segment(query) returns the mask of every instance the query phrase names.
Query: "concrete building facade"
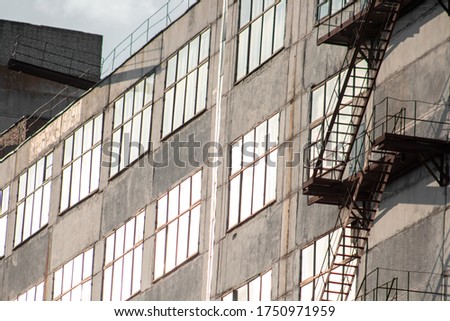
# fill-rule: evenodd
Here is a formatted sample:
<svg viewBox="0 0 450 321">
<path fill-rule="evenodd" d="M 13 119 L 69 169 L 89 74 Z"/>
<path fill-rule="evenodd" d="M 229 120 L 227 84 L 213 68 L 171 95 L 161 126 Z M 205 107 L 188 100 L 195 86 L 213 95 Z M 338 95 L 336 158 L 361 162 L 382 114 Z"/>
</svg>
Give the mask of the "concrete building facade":
<svg viewBox="0 0 450 321">
<path fill-rule="evenodd" d="M 410 161 L 407 151 L 391 152 L 383 168 L 401 168 L 383 184 L 383 196 L 368 224 L 358 228 L 371 234 L 352 244 L 352 253 L 337 251 L 345 237 L 340 234 L 360 223 L 357 219 L 347 225 L 338 219 L 358 209 L 356 202 L 319 204 L 328 194 L 315 201 L 305 183 L 314 167 L 305 166 L 314 153 L 307 150 L 318 133 L 326 133 L 328 102 L 339 96 L 339 84 L 354 80 L 351 90 L 356 91 L 359 73 L 342 76 L 347 68 L 373 68 L 361 59 L 345 66 L 350 47 L 318 43 L 324 23 L 348 13 L 357 14 L 362 9 L 374 13 L 380 1 L 373 1 L 205 0 L 200 1 L 107 77 L 97 84 L 0 163 L 1 214 L 0 219 L 0 300 L 289 300 L 334 299 L 352 299 L 447 300 L 449 260 L 447 178 L 450 42 L 450 19 L 441 5 L 435 0 L 411 1 L 398 12 L 397 1 L 390 1 L 396 23 L 374 86 L 366 98 L 368 106 L 363 125 L 357 125 L 363 137 L 393 132 L 420 139 L 424 152 L 422 162 Z M 365 138 L 355 145 L 364 151 L 351 158 L 343 180 L 368 171 L 360 164 L 370 140 Z M 332 273 L 342 275 L 341 282 L 333 281 Z M 370 82 L 369 76 L 361 76 L 363 85 Z M 349 258 L 338 262 L 339 255 Z M 352 94 L 353 100 L 363 93 Z"/>
</svg>

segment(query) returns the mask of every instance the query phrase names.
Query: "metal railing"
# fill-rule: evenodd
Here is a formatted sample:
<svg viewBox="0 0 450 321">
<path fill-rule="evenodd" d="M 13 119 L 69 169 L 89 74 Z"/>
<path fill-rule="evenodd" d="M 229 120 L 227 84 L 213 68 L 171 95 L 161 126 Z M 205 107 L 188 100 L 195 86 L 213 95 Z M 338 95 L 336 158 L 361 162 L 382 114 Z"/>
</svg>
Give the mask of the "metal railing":
<svg viewBox="0 0 450 321">
<path fill-rule="evenodd" d="M 411 271 L 383 268 L 379 267 L 367 274 L 363 279 L 356 293 L 355 301 L 399 301 L 434 300 L 449 300 L 448 288 L 445 275 L 428 272 Z"/>
<path fill-rule="evenodd" d="M 101 78 L 108 76 L 112 72 L 127 59 L 140 49 L 157 34 L 169 26 L 173 21 L 177 19 L 190 9 L 193 6 L 199 2 L 199 0 L 169 0 L 146 20 L 140 25 L 128 36 L 115 47 L 106 57 L 102 59 Z"/>
</svg>

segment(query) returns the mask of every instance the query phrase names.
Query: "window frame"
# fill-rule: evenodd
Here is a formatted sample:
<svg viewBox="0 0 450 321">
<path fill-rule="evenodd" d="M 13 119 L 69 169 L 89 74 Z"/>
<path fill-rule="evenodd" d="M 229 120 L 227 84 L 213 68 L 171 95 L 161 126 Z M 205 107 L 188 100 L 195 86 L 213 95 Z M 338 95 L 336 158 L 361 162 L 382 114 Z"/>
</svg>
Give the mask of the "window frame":
<svg viewBox="0 0 450 321">
<path fill-rule="evenodd" d="M 156 71 L 152 70 L 137 81 L 120 95 L 112 104 L 112 129 L 110 138 L 111 144 L 114 144 L 114 136 L 120 131 L 120 146 L 117 148 L 111 145 L 110 160 L 110 166 L 108 175 L 108 179 L 111 180 L 118 176 L 134 164 L 139 161 L 142 157 L 150 152 L 152 142 L 153 114 L 155 89 Z M 136 146 L 131 146 L 133 143 L 132 139 L 134 122 L 137 117 L 141 118 L 139 128 L 140 129 L 139 140 L 140 149 L 135 159 L 131 160 L 131 153 L 132 147 L 136 149 Z M 123 141 L 124 129 L 130 123 L 130 139 L 128 147 L 128 154 L 126 154 L 127 159 L 122 167 L 122 149 L 124 145 Z M 141 150 L 143 140 L 143 128 L 144 114 L 145 112 L 149 113 L 148 144 Z M 126 119 L 124 119 L 125 113 L 126 95 L 131 92 L 133 93 L 133 100 L 131 104 L 131 115 Z M 142 82 L 143 84 L 142 105 L 139 110 L 135 111 L 136 107 L 136 89 Z M 117 104 L 122 101 L 121 106 L 122 110 L 121 112 L 120 123 L 116 126 L 116 112 Z M 151 99 L 147 102 L 147 81 L 152 78 Z M 117 169 L 116 171 L 112 165 L 112 153 L 117 153 L 119 164 L 117 164 Z"/>
<path fill-rule="evenodd" d="M 230 291 L 227 291 L 221 298 L 222 301 L 249 301 L 247 302 L 253 301 L 260 302 L 267 301 L 263 297 L 264 288 L 263 287 L 264 278 L 266 277 L 269 278 L 270 284 L 270 301 L 272 301 L 272 283 L 273 271 L 274 270 L 270 269 L 255 276 L 246 281 L 238 287 L 234 288 Z M 259 280 L 259 296 L 258 300 L 250 300 L 250 295 L 251 291 L 250 290 L 252 282 Z M 239 300 L 239 290 L 246 287 L 247 300 Z"/>
<path fill-rule="evenodd" d="M 162 113 L 160 138 L 162 142 L 167 139 L 205 112 L 208 108 L 208 93 L 210 85 L 209 80 L 211 52 L 211 46 L 212 28 L 208 26 L 185 43 L 171 55 L 167 59 L 165 63 L 166 67 L 164 82 L 164 87 Z M 194 86 L 195 92 L 193 99 L 194 103 L 193 108 L 193 115 L 186 119 L 187 100 L 189 85 L 188 80 L 190 76 L 196 74 L 195 82 L 197 86 Z M 181 123 L 175 128 L 175 113 L 177 106 L 177 87 L 181 82 L 185 82 L 182 108 Z M 198 47 L 197 62 L 194 67 L 190 67 L 190 47 L 198 38 Z M 186 71 L 179 76 L 179 54 L 187 48 L 186 57 Z M 171 102 L 170 129 L 165 130 L 166 121 L 166 105 L 168 101 L 168 96 L 171 96 Z M 208 49 L 205 57 L 201 60 L 202 50 L 202 36 L 208 33 Z M 174 81 L 169 81 L 169 65 L 173 59 L 175 59 L 174 76 Z M 206 68 L 205 77 L 205 88 L 200 89 L 199 82 L 200 84 L 201 68 Z M 199 109 L 199 92 L 204 90 L 204 102 L 200 102 L 205 105 Z"/>
<path fill-rule="evenodd" d="M 100 188 L 102 163 L 104 126 L 105 116 L 103 110 L 101 113 L 94 115 L 77 128 L 69 135 L 64 139 L 62 160 L 61 177 L 61 184 L 59 208 L 59 215 L 62 215 L 81 203 L 88 199 L 99 191 Z M 83 158 L 90 153 L 89 170 L 89 176 L 88 193 L 82 197 Z M 78 162 L 80 161 L 79 167 L 78 200 L 72 204 L 73 172 L 74 164 Z M 92 184 L 92 179 L 94 154 L 97 149 L 99 149 L 98 168 L 98 180 L 96 188 L 91 190 Z M 92 128 L 91 143 L 88 149 L 84 150 L 85 127 L 91 123 L 92 123 Z M 74 158 L 76 134 L 81 130 L 81 154 Z M 94 142 L 96 126 L 96 120 L 101 118 L 99 122 L 100 127 L 98 141 Z M 64 196 L 65 189 L 64 180 L 66 170 L 68 170 L 69 174 L 67 191 L 68 195 Z M 66 147 L 70 139 L 71 141 L 71 149 L 68 163 L 65 159 L 66 153 Z M 64 199 L 67 198 L 67 206 L 62 208 Z"/>
<path fill-rule="evenodd" d="M 341 0 L 342 6 L 337 9 L 337 10 L 333 12 L 333 1 L 336 1 L 334 0 L 318 0 L 316 1 L 315 12 L 315 17 L 316 25 L 331 18 L 335 15 L 340 13 L 340 12 L 344 10 L 351 5 L 357 2 L 357 0 Z M 327 14 L 321 17 L 319 17 L 319 8 L 328 3 L 328 7 Z"/>
<path fill-rule="evenodd" d="M 0 259 L 4 258 L 6 254 L 6 249 L 8 226 L 9 207 L 10 199 L 11 185 L 9 184 L 4 187 L 0 189 L 0 235 L 1 239 L 0 240 Z M 1 237 L 2 233 L 4 233 L 4 237 Z M 3 228 L 1 227 L 3 223 Z M 1 232 L 2 228 L 3 232 Z"/>
<path fill-rule="evenodd" d="M 202 206 L 203 201 L 202 194 L 203 169 L 200 169 L 173 186 L 167 191 L 157 198 L 156 203 L 155 228 L 154 233 L 153 282 L 156 282 L 171 274 L 198 256 L 200 249 L 201 232 Z M 178 253 L 180 230 L 180 221 L 184 216 L 188 216 L 187 229 L 186 256 L 182 258 L 181 262 L 177 263 L 179 258 Z M 176 237 L 175 252 L 169 254 L 173 256 L 174 266 L 167 270 L 168 246 L 168 237 L 170 225 L 176 222 Z M 162 271 L 157 276 L 158 253 L 158 234 L 163 232 L 164 238 L 163 244 L 164 248 L 162 267 Z M 181 192 L 182 184 L 189 181 L 189 206 L 181 210 Z M 170 218 L 170 193 L 176 189 L 178 190 L 177 197 L 177 213 L 174 217 Z M 158 223 L 159 217 L 159 211 L 160 201 L 166 198 L 166 206 L 164 209 L 165 222 L 161 224 Z M 196 249 L 190 256 L 191 235 L 193 227 L 197 229 Z M 193 199 L 193 183 L 194 178 L 198 179 L 199 188 L 197 197 L 198 199 Z M 198 210 L 198 226 L 192 226 L 191 225 L 194 210 Z"/>
<path fill-rule="evenodd" d="M 45 287 L 45 281 L 43 280 L 22 293 L 21 293 L 15 297 L 17 298 L 11 301 L 20 301 L 35 302 L 39 302 L 44 301 L 45 297 L 44 289 Z M 27 297 L 31 294 L 33 294 L 33 298 L 32 300 Z M 42 297 L 37 298 L 37 295 L 42 295 Z"/>
<path fill-rule="evenodd" d="M 140 293 L 142 289 L 142 283 L 143 261 L 145 235 L 146 213 L 145 209 L 138 212 L 138 214 L 132 217 L 116 229 L 115 229 L 105 237 L 104 253 L 105 253 L 103 260 L 102 273 L 103 271 L 102 280 L 102 301 L 115 301 L 113 290 L 114 290 L 115 272 L 115 264 L 120 261 L 122 262 L 119 295 L 121 301 L 129 300 Z M 132 257 L 132 266 L 131 283 L 129 287 L 130 291 L 130 295 L 124 299 L 124 273 L 125 257 L 131 253 Z M 137 251 L 141 251 L 140 258 L 141 266 L 139 267 L 140 271 L 139 282 L 139 289 L 135 292 L 133 292 L 134 283 L 135 257 Z M 127 238 L 127 225 L 134 221 L 133 230 L 133 243 L 130 249 L 126 249 Z M 123 253 L 116 257 L 117 243 L 117 233 L 123 228 Z M 106 271 L 111 268 L 109 296 L 109 300 L 105 298 L 105 287 Z M 111 237 L 113 241 L 112 256 L 111 260 L 107 261 L 108 251 L 108 240 Z M 139 220 L 142 214 L 142 234 L 140 239 L 136 240 L 138 228 L 138 218 Z"/>
<path fill-rule="evenodd" d="M 271 60 L 280 52 L 284 50 L 285 46 L 286 30 L 287 8 L 288 0 L 278 0 L 274 0 L 268 7 L 264 8 L 265 3 L 262 4 L 262 11 L 254 17 L 252 17 L 253 5 L 253 0 L 249 0 L 250 4 L 249 19 L 246 23 L 242 24 L 241 18 L 242 0 L 238 0 L 238 12 L 235 55 L 236 61 L 234 71 L 234 82 L 236 86 L 250 75 L 254 73 Z M 252 70 L 250 67 L 251 51 L 252 25 L 261 18 L 261 25 L 259 47 L 259 63 Z M 273 16 L 273 25 L 271 29 L 272 42 L 271 45 L 271 54 L 264 58 L 262 57 L 263 49 L 263 41 L 265 28 L 264 17 L 271 9 L 274 9 Z M 282 44 L 277 48 L 275 48 L 276 25 L 277 15 L 277 6 L 283 1 L 284 1 L 284 10 L 283 14 L 284 18 L 284 25 L 283 32 L 281 36 L 281 40 Z M 240 37 L 242 33 L 247 33 L 246 45 L 245 46 L 246 55 L 244 56 L 246 60 L 245 65 L 245 71 L 241 76 L 239 72 L 240 42 Z M 259 2 L 264 0 L 255 0 Z"/>
<path fill-rule="evenodd" d="M 17 198 L 14 225 L 14 232 L 13 249 L 17 248 L 37 234 L 48 225 L 50 217 L 50 212 L 52 188 L 52 183 L 54 160 L 54 150 L 52 150 L 27 167 L 18 177 L 18 183 Z M 39 211 L 39 227 L 33 232 L 33 226 L 36 207 L 35 199 L 36 193 L 40 190 L 41 197 Z M 24 234 L 24 230 L 26 222 L 27 210 L 29 205 L 33 206 L 32 207 L 30 214 L 30 233 L 25 239 Z M 46 221 L 42 222 L 43 217 L 46 192 L 46 188 L 48 185 L 48 203 L 46 211 L 48 211 Z M 38 165 L 43 160 L 42 175 L 42 181 L 39 186 L 36 186 L 36 178 L 37 180 L 39 170 Z M 29 179 L 30 175 L 30 171 L 33 168 L 34 181 L 31 193 L 28 191 L 30 183 Z M 21 196 L 22 192 L 21 181 L 23 176 L 24 178 L 23 196 Z M 18 229 L 19 218 L 21 217 L 20 222 L 21 227 L 19 234 Z M 22 206 L 21 215 L 19 216 L 19 208 Z M 32 204 L 27 204 L 29 199 L 32 199 Z M 17 236 L 20 236 L 20 241 L 17 240 Z M 50 166 L 48 163 L 50 158 Z"/>
<path fill-rule="evenodd" d="M 227 223 L 226 225 L 228 233 L 232 231 L 254 217 L 267 208 L 276 203 L 277 199 L 278 161 L 278 151 L 280 143 L 280 129 L 281 113 L 277 112 L 255 126 L 251 130 L 240 136 L 228 145 L 230 163 L 229 164 L 228 189 L 228 200 Z M 252 147 L 254 155 L 257 156 L 252 161 L 245 164 L 243 149 L 245 144 L 244 140 L 246 136 L 253 132 L 254 143 L 263 144 L 267 143 L 267 139 L 270 134 L 269 123 L 275 116 L 278 116 L 276 137 L 276 145 L 273 145 L 273 142 L 269 141 L 270 147 L 266 146 L 263 155 L 256 155 L 255 146 Z M 255 211 L 253 211 L 255 176 L 256 165 L 264 159 L 264 186 L 263 205 Z M 250 215 L 241 220 L 243 185 L 243 180 L 244 172 L 252 167 L 252 185 L 250 211 Z M 232 197 L 231 195 L 232 181 L 239 177 L 239 198 L 238 207 L 239 211 L 237 215 L 237 223 L 230 225 L 230 213 L 232 205 L 231 203 Z M 274 187 L 274 198 L 268 201 L 266 200 L 267 186 L 267 175 L 268 169 L 267 160 L 271 157 L 275 157 L 276 163 L 275 170 L 275 175 L 273 183 Z M 240 169 L 233 173 L 233 146 L 237 144 L 240 140 L 241 144 L 240 149 Z M 265 123 L 266 125 L 266 133 L 264 136 L 264 142 L 256 142 L 256 130 Z"/>
</svg>

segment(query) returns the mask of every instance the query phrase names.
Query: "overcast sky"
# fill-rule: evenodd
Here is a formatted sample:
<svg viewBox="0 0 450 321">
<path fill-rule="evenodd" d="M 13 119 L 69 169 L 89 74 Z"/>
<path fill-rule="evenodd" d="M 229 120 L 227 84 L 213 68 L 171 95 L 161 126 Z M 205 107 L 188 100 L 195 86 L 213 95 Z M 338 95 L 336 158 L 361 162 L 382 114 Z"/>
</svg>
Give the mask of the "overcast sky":
<svg viewBox="0 0 450 321">
<path fill-rule="evenodd" d="M 103 56 L 107 55 L 115 46 L 158 9 L 166 3 L 166 0 L 0 0 L 0 19 L 10 20 L 70 29 L 103 35 Z"/>
</svg>

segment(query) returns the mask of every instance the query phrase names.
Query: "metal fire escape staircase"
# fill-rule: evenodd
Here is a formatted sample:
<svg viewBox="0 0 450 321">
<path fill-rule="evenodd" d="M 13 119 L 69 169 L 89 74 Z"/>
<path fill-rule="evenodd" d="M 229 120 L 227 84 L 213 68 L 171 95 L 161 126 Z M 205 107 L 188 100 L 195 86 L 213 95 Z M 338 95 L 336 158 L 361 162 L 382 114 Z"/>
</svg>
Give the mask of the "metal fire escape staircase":
<svg viewBox="0 0 450 321">
<path fill-rule="evenodd" d="M 374 146 L 368 153 L 363 170 L 343 181 L 355 142 L 379 71 L 398 17 L 403 0 L 394 0 L 386 1 L 375 0 L 366 2 L 358 13 L 354 14 L 350 21 L 345 21 L 322 37 L 317 42 L 348 46 L 348 50 L 342 69 L 345 74 L 337 83 L 334 91 L 337 98 L 330 103 L 317 140 L 309 145 L 305 150 L 305 155 L 309 155 L 307 160 L 308 174 L 303 185 L 303 193 L 313 198 L 312 202 L 339 205 L 340 211 L 335 230 L 332 234 L 328 254 L 316 279 L 314 295 L 316 300 L 347 300 L 358 269 L 359 260 L 366 247 L 369 232 L 377 211 L 397 153 L 379 150 Z"/>
</svg>

